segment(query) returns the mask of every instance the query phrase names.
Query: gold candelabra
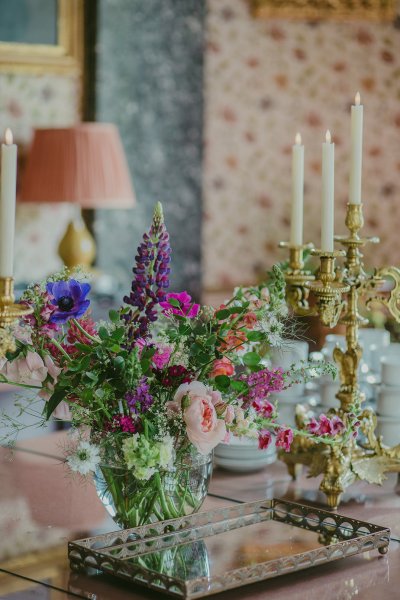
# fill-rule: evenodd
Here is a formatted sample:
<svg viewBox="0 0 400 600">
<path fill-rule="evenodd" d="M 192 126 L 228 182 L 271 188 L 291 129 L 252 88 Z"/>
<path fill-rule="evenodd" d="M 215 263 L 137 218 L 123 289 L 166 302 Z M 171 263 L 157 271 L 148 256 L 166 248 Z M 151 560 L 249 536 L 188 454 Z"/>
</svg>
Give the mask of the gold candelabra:
<svg viewBox="0 0 400 600">
<path fill-rule="evenodd" d="M 375 237 L 361 237 L 360 232 L 364 223 L 361 204 L 348 204 L 345 223 L 350 235 L 335 237 L 335 241 L 343 245 L 344 250 L 328 252 L 313 249 L 312 253 L 320 258 L 320 266 L 315 277 L 305 270 L 302 258 L 303 246 L 294 247 L 281 242 L 280 247 L 289 247 L 289 268 L 286 275 L 287 302 L 297 315 L 318 315 L 324 326 L 333 327 L 339 322 L 346 327 L 346 348 L 344 352 L 337 346 L 333 352 L 333 358 L 339 367 L 340 389 L 336 396 L 340 403 L 340 408 L 330 410 L 328 414 L 339 416 L 345 424 L 357 414 L 361 423 L 360 430 L 363 435 L 360 441 L 352 440 L 331 445 L 319 443 L 303 436 L 295 436 L 290 453 L 282 452 L 279 457 L 285 462 L 292 477 L 296 477 L 299 465 L 308 465 L 310 477 L 322 475 L 320 489 L 326 496 L 328 506 L 336 510 L 346 488 L 358 479 L 381 485 L 387 472 L 400 472 L 400 444 L 392 448 L 385 446 L 381 438 L 375 435 L 377 420 L 372 408 L 362 409 L 362 402 L 366 399 L 359 386 L 359 365 L 363 354 L 358 339 L 359 328 L 368 322 L 359 312 L 360 299 L 364 298 L 367 305 L 372 301 L 378 301 L 386 305 L 394 318 L 400 322 L 400 270 L 395 267 L 387 267 L 376 270 L 372 275 L 365 273 L 361 248 L 368 243 L 378 243 L 379 239 Z M 296 412 L 296 423 L 299 429 L 307 428 L 306 411 L 300 408 Z M 393 286 L 389 293 L 380 290 L 387 279 L 393 279 Z M 314 307 L 310 308 L 308 302 L 310 291 L 315 297 Z M 335 262 L 340 257 L 344 258 L 343 265 L 337 269 Z"/>
<path fill-rule="evenodd" d="M 15 340 L 11 329 L 13 324 L 23 316 L 31 313 L 32 309 L 21 304 L 15 303 L 14 290 L 14 280 L 10 277 L 0 277 L 0 358 L 5 357 L 8 352 L 12 352 L 16 350 Z"/>
</svg>

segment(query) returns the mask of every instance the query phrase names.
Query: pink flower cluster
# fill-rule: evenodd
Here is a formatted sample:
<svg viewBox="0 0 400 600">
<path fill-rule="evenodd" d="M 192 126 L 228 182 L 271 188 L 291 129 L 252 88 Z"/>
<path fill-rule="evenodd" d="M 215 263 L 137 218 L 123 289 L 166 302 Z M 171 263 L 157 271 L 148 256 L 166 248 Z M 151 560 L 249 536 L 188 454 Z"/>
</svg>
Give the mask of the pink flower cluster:
<svg viewBox="0 0 400 600">
<path fill-rule="evenodd" d="M 287 452 L 289 452 L 293 441 L 294 436 L 293 432 L 290 428 L 286 427 L 280 427 L 276 433 L 276 438 L 275 443 L 277 447 L 281 447 Z M 272 435 L 270 431 L 266 429 L 264 429 L 259 432 L 258 437 L 258 443 L 259 449 L 267 449 L 272 441 Z"/>
<path fill-rule="evenodd" d="M 325 414 L 321 414 L 318 419 L 313 417 L 308 424 L 307 428 L 309 432 L 315 435 L 322 436 L 324 435 L 333 436 L 341 434 L 344 430 L 345 426 L 343 422 L 339 417 L 335 415 L 331 418 L 327 417 Z"/>
<path fill-rule="evenodd" d="M 270 412 L 269 417 L 273 410 L 270 411 L 271 404 L 265 401 L 271 392 L 278 392 L 282 391 L 284 384 L 283 372 L 281 368 L 273 369 L 266 368 L 242 378 L 248 385 L 249 389 L 243 399 L 244 405 L 247 406 L 252 405 L 258 411 L 264 413 Z M 262 416 L 267 416 L 266 414 Z"/>
</svg>

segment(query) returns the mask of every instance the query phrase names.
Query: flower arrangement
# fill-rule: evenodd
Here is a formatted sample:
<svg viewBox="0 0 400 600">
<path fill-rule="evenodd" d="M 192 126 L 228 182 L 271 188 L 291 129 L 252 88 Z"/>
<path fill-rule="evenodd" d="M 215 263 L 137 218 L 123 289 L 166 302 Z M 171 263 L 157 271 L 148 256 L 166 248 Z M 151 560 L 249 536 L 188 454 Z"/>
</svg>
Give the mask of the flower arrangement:
<svg viewBox="0 0 400 600">
<path fill-rule="evenodd" d="M 187 292 L 168 293 L 171 250 L 161 206 L 157 204 L 151 226 L 138 248 L 131 291 L 124 299 L 124 307 L 109 312 L 109 321 L 96 323 L 90 317 L 89 285 L 80 274 L 64 271 L 41 284 L 32 285 L 21 299 L 34 310 L 14 331 L 17 342 L 16 349 L 0 366 L 0 381 L 34 389 L 45 400 L 42 420 L 55 418 L 72 421 L 72 434 L 66 452 L 66 461 L 72 470 L 83 475 L 94 473 L 100 495 L 109 506 L 115 520 L 125 526 L 133 526 L 155 519 L 174 517 L 197 509 L 205 495 L 211 470 L 210 454 L 217 444 L 227 442 L 232 435 L 256 438 L 261 452 L 269 446 L 274 436 L 276 445 L 288 452 L 295 433 L 312 437 L 321 443 L 332 444 L 338 436 L 344 441 L 353 435 L 353 424 L 343 423 L 338 417 L 311 419 L 307 430 L 295 431 L 277 423 L 278 407 L 269 397 L 295 383 L 332 370 L 331 365 L 304 364 L 286 371 L 268 366 L 268 349 L 283 343 L 287 327 L 284 280 L 279 268 L 275 268 L 267 286 L 237 289 L 230 300 L 217 309 L 195 303 Z"/>
</svg>

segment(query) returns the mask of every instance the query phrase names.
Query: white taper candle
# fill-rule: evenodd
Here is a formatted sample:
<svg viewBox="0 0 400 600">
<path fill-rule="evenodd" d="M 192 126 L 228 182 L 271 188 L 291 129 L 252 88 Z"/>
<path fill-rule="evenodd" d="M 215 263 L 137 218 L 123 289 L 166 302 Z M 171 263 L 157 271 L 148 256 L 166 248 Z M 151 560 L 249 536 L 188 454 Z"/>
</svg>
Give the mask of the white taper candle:
<svg viewBox="0 0 400 600">
<path fill-rule="evenodd" d="M 326 141 L 322 145 L 322 200 L 321 223 L 321 251 L 333 252 L 334 248 L 334 243 L 333 239 L 334 233 L 334 145 L 331 141 L 331 135 L 328 129 L 326 133 Z"/>
<path fill-rule="evenodd" d="M 297 133 L 295 139 L 295 143 L 292 148 L 292 191 L 291 220 L 290 243 L 293 246 L 300 246 L 303 242 L 303 207 L 304 185 L 304 144 L 303 146 L 300 133 Z"/>
<path fill-rule="evenodd" d="M 11 130 L 7 129 L 5 133 L 5 142 L 1 146 L 1 171 L 0 175 L 1 179 L 0 190 L 0 277 L 13 277 L 14 244 L 15 226 L 16 194 L 17 154 L 17 146 L 13 142 L 13 138 Z"/>
<path fill-rule="evenodd" d="M 362 162 L 363 125 L 363 109 L 359 92 L 356 93 L 355 100 L 355 104 L 351 108 L 351 146 L 350 169 L 349 194 L 349 204 L 361 204 Z"/>
</svg>

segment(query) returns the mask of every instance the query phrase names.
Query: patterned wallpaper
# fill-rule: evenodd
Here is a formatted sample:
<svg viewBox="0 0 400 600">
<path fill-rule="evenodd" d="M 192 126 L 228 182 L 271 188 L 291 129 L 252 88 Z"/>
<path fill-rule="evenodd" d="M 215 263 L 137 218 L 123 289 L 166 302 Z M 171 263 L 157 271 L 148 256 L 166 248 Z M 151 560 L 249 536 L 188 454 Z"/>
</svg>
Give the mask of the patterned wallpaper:
<svg viewBox="0 0 400 600">
<path fill-rule="evenodd" d="M 78 102 L 79 102 L 77 78 L 62 76 L 40 76 L 0 73 L 0 129 L 1 135 L 7 127 L 11 127 L 16 142 L 19 146 L 19 158 L 23 160 L 32 137 L 33 127 L 60 126 L 69 126 L 76 122 L 79 116 Z M 15 276 L 17 282 L 29 282 L 39 279 L 60 268 L 62 262 L 58 259 L 57 250 L 58 242 L 64 231 L 71 215 L 71 207 L 67 205 L 42 206 L 38 205 L 17 205 L 16 233 Z"/>
<path fill-rule="evenodd" d="M 380 246 L 366 251 L 376 264 L 382 261 L 400 262 L 400 247 L 398 243 L 398 225 L 400 218 L 400 20 L 394 24 L 350 23 L 315 23 L 257 20 L 250 17 L 246 0 L 208 0 L 207 39 L 205 70 L 205 147 L 203 253 L 205 287 L 211 289 L 229 287 L 240 282 L 254 280 L 259 272 L 285 256 L 275 247 L 280 239 L 288 239 L 291 178 L 291 146 L 297 131 L 301 131 L 305 146 L 305 238 L 318 243 L 320 234 L 321 147 L 327 127 L 331 130 L 336 146 L 336 233 L 344 231 L 344 210 L 347 199 L 350 122 L 349 110 L 356 91 L 360 91 L 364 106 L 364 149 L 363 192 L 366 220 L 365 230 L 370 234 L 380 234 L 383 240 Z"/>
<path fill-rule="evenodd" d="M 149 226 L 154 203 L 159 200 L 163 202 L 167 225 L 170 232 L 173 250 L 173 273 L 172 286 L 176 289 L 186 289 L 197 296 L 200 292 L 201 234 L 201 198 L 203 39 L 204 2 L 197 0 L 100 0 L 99 5 L 97 87 L 97 120 L 115 122 L 119 128 L 126 151 L 137 199 L 137 206 L 129 211 L 98 211 L 95 224 L 99 251 L 99 266 L 112 274 L 127 290 L 131 280 L 131 270 L 136 249 L 143 231 Z"/>
</svg>

